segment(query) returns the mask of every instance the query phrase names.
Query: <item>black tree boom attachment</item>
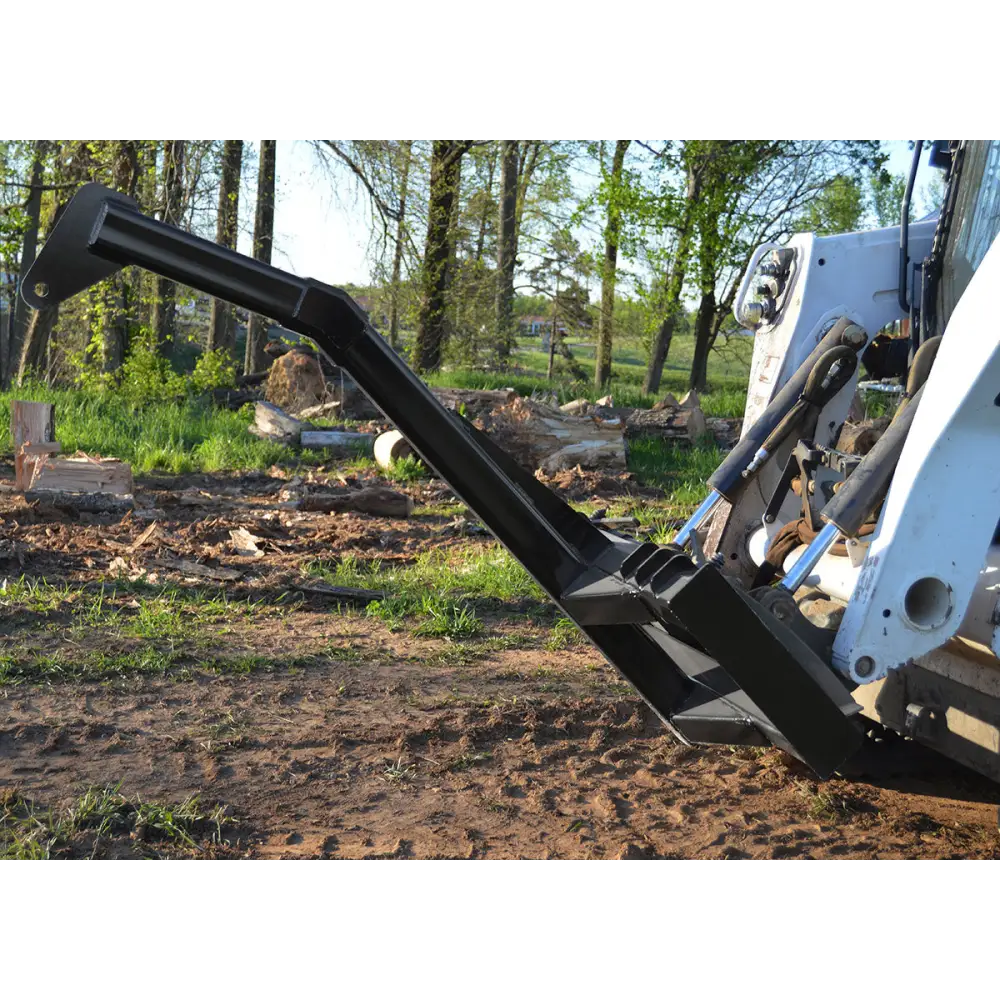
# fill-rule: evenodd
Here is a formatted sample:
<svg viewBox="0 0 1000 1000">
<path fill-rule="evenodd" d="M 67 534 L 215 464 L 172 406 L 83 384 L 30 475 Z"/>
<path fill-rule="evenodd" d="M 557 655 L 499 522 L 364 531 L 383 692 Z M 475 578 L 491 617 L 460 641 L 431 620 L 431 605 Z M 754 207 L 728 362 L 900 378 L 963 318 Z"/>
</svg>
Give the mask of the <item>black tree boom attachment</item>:
<svg viewBox="0 0 1000 1000">
<path fill-rule="evenodd" d="M 825 777 L 859 747 L 864 734 L 853 716 L 858 709 L 844 684 L 795 634 L 729 581 L 710 562 L 697 567 L 679 547 L 642 544 L 602 531 L 527 473 L 468 422 L 446 410 L 368 322 L 361 310 L 345 291 L 271 267 L 141 214 L 133 200 L 93 183 L 80 188 L 22 283 L 24 299 L 36 309 L 62 300 L 133 264 L 266 316 L 311 339 L 350 374 L 425 460 L 461 497 L 677 735 L 689 742 L 763 745 L 770 742 L 793 753 Z"/>
</svg>

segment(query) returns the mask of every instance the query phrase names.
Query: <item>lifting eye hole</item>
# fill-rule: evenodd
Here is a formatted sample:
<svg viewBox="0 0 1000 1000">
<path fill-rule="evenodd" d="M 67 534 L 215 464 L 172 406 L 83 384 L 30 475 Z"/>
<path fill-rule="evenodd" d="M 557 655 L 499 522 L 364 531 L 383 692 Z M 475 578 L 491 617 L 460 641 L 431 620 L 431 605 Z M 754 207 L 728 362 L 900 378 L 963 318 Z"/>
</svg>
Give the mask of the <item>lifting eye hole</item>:
<svg viewBox="0 0 1000 1000">
<path fill-rule="evenodd" d="M 34 294 L 39 298 L 45 299 L 49 293 L 49 288 L 47 284 L 43 282 L 37 282 L 33 288 Z"/>
<path fill-rule="evenodd" d="M 891 616 L 891 611 L 887 608 L 882 610 L 882 615 L 885 619 Z"/>
<path fill-rule="evenodd" d="M 820 266 L 824 266 L 826 262 L 824 258 L 819 258 L 817 262 L 819 267 Z"/>
</svg>

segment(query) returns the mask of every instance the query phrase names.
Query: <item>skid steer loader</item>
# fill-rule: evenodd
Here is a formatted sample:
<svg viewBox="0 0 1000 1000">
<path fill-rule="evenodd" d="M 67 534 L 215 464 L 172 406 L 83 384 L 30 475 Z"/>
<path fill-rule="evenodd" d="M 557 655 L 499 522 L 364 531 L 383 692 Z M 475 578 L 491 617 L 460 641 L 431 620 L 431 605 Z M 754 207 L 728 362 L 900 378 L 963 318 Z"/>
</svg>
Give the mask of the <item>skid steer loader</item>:
<svg viewBox="0 0 1000 1000">
<path fill-rule="evenodd" d="M 1000 780 L 1000 325 L 993 302 L 1000 272 L 1000 143 L 934 143 L 930 158 L 948 171 L 947 197 L 937 219 L 908 223 L 912 170 L 899 227 L 827 237 L 802 236 L 754 252 L 736 302 L 737 318 L 756 335 L 743 437 L 707 483 L 707 497 L 670 545 L 645 544 L 609 531 L 570 508 L 470 424 L 443 408 L 343 290 L 286 273 L 141 214 L 131 199 L 95 184 L 80 188 L 21 285 L 27 303 L 38 309 L 62 300 L 132 264 L 260 313 L 309 338 L 341 365 L 619 671 L 679 738 L 691 744 L 775 744 L 826 777 L 854 755 L 876 723 L 898 731 Z M 889 426 L 866 455 L 836 448 L 863 367 L 880 388 L 897 388 L 900 401 Z M 907 319 L 909 337 L 892 339 L 879 332 Z"/>
</svg>

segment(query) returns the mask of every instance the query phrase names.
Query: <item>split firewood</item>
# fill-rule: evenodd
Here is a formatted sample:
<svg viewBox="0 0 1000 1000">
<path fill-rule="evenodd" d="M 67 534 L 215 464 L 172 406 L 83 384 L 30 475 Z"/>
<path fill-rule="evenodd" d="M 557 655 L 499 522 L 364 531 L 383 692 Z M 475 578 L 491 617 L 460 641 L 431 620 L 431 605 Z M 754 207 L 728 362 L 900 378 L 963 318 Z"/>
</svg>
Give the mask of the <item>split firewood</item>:
<svg viewBox="0 0 1000 1000">
<path fill-rule="evenodd" d="M 35 452 L 25 468 L 26 459 L 24 449 L 28 446 L 46 445 L 55 442 L 55 425 L 54 404 L 39 402 L 12 400 L 10 405 L 11 411 L 11 433 L 14 445 L 15 465 L 15 489 L 24 491 L 28 486 L 35 462 L 34 458 L 47 452 Z"/>
<path fill-rule="evenodd" d="M 662 399 L 653 404 L 651 410 L 657 411 L 668 409 L 674 409 L 679 408 L 680 404 L 676 398 L 672 393 L 667 392 Z"/>
<path fill-rule="evenodd" d="M 679 406 L 684 409 L 701 409 L 700 404 L 700 398 L 697 392 L 693 389 L 684 395 L 680 401 Z"/>
<path fill-rule="evenodd" d="M 250 433 L 259 438 L 289 445 L 298 445 L 302 431 L 306 429 L 312 429 L 310 425 L 291 416 L 275 404 L 268 402 L 256 402 L 255 407 L 255 423 L 248 428 Z"/>
<path fill-rule="evenodd" d="M 71 457 L 41 457 L 36 462 L 27 488 L 31 491 L 47 491 L 73 493 L 91 493 L 112 494 L 118 496 L 130 496 L 134 493 L 132 470 L 129 464 L 113 458 L 93 458 L 84 454 Z"/>
<path fill-rule="evenodd" d="M 374 457 L 377 464 L 384 469 L 390 469 L 394 463 L 413 454 L 413 449 L 400 431 L 394 429 L 383 433 L 376 438 L 374 445 Z"/>
<path fill-rule="evenodd" d="M 571 415 L 580 415 L 586 413 L 590 406 L 590 402 L 583 398 L 578 398 L 562 405 L 558 408 L 563 413 Z"/>
<path fill-rule="evenodd" d="M 306 512 L 336 513 L 355 512 L 394 518 L 405 518 L 411 515 L 415 504 L 410 496 L 384 487 L 369 487 L 358 490 L 348 490 L 333 494 L 318 494 L 308 495 L 294 503 L 294 508 Z"/>
<path fill-rule="evenodd" d="M 293 414 L 293 417 L 301 421 L 309 421 L 337 416 L 342 404 L 340 400 L 332 400 L 320 404 L 308 407 Z"/>
</svg>

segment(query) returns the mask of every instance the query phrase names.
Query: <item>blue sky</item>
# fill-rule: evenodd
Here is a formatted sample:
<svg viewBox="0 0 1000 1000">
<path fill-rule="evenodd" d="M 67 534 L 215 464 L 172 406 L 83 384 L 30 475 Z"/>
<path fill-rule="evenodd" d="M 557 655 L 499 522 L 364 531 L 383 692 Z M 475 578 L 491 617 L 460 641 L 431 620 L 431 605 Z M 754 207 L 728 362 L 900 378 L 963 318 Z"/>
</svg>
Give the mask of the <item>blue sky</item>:
<svg viewBox="0 0 1000 1000">
<path fill-rule="evenodd" d="M 277 146 L 276 204 L 273 262 L 280 267 L 333 284 L 366 283 L 369 278 L 369 266 L 366 255 L 372 224 L 364 198 L 356 196 L 352 186 L 341 173 L 337 191 L 328 173 L 319 164 L 316 154 L 308 142 L 279 140 Z M 239 250 L 250 253 L 255 178 L 246 178 L 241 204 L 241 229 Z M 906 141 L 886 141 L 890 172 L 907 174 L 911 156 Z M 918 204 L 920 192 L 935 172 L 927 166 L 925 153 L 917 180 Z"/>
</svg>

